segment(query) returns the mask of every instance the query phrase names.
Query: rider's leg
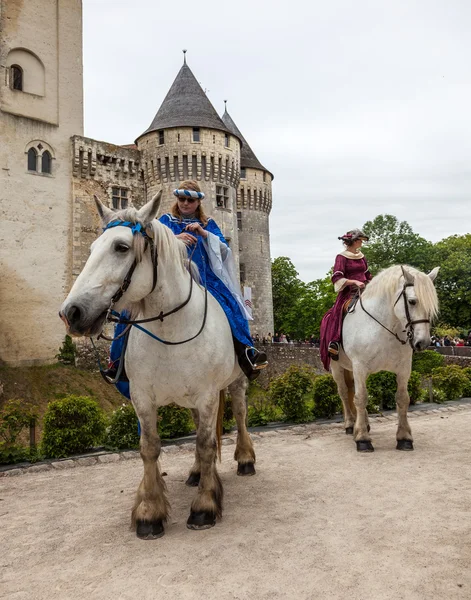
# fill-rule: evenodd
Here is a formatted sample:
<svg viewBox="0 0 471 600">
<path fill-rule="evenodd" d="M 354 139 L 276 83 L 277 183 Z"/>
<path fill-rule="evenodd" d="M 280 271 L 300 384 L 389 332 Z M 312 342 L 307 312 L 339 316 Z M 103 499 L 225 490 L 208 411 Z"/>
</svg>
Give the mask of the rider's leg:
<svg viewBox="0 0 471 600">
<path fill-rule="evenodd" d="M 256 379 L 260 373 L 261 369 L 265 368 L 268 364 L 266 353 L 262 351 L 259 351 L 253 347 L 245 345 L 233 336 L 234 347 L 238 358 L 239 364 L 242 370 L 249 379 L 252 380 Z"/>
</svg>

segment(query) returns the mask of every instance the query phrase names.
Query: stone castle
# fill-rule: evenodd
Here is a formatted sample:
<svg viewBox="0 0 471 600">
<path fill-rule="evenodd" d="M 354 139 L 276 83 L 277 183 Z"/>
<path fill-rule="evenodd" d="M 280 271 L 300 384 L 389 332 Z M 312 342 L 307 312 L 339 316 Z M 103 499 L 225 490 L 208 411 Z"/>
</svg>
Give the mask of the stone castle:
<svg viewBox="0 0 471 600">
<path fill-rule="evenodd" d="M 269 219 L 272 202 L 272 174 L 261 164 L 226 110 L 222 118 L 218 115 L 185 61 L 149 128 L 137 138 L 135 144 L 120 146 L 83 137 L 82 14 L 82 0 L 0 0 L 0 362 L 15 365 L 41 364 L 53 360 L 64 338 L 64 328 L 57 315 L 58 308 L 87 259 L 90 245 L 100 231 L 93 201 L 94 194 L 111 207 L 120 208 L 132 204 L 139 207 L 162 188 L 162 212 L 167 212 L 174 200 L 173 191 L 182 179 L 196 179 L 205 195 L 204 207 L 207 214 L 213 216 L 228 240 L 240 269 L 241 284 L 253 307 L 252 333 L 262 335 L 273 331 Z"/>
</svg>

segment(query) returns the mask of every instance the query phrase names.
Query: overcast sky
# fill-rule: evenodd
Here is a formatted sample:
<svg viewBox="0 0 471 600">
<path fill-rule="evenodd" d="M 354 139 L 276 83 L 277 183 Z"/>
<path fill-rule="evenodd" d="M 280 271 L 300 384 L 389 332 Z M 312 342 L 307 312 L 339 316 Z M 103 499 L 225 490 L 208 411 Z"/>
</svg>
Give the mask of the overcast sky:
<svg viewBox="0 0 471 600">
<path fill-rule="evenodd" d="M 471 163 L 471 4 L 468 0 L 291 0 L 278 6 L 273 0 L 227 1 L 83 0 L 84 31 L 85 135 L 117 144 L 130 143 L 148 127 L 182 64 L 182 48 L 188 49 L 187 62 L 220 116 L 227 98 L 229 112 L 263 165 L 274 173 L 272 213 L 270 219 L 272 257 L 289 256 L 305 282 L 325 276 L 341 246 L 336 237 L 380 214 L 389 213 L 409 222 L 415 231 L 432 241 L 470 231 Z"/>
</svg>

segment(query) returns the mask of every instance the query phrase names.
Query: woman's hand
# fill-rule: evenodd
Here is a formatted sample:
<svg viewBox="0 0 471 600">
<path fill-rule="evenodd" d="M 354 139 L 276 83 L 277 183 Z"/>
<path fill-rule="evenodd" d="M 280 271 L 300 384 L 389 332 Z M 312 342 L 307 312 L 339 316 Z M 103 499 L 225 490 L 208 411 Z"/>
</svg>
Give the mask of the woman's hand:
<svg viewBox="0 0 471 600">
<path fill-rule="evenodd" d="M 357 287 L 361 289 L 362 289 L 366 286 L 365 285 L 364 283 L 357 280 L 349 280 L 348 285 L 352 285 Z"/>
<path fill-rule="evenodd" d="M 208 234 L 199 223 L 191 223 L 186 226 L 185 230 L 186 230 L 201 236 L 204 238 L 207 238 Z"/>
<path fill-rule="evenodd" d="M 183 233 L 174 236 L 182 241 L 189 247 L 197 243 L 197 242 L 196 238 L 192 235 L 183 232 Z"/>
</svg>

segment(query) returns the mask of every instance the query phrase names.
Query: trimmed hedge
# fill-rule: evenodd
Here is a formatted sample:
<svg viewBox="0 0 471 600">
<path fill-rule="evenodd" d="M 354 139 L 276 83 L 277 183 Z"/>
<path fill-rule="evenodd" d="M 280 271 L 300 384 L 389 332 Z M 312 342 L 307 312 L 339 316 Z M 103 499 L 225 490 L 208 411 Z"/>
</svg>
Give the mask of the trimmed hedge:
<svg viewBox="0 0 471 600">
<path fill-rule="evenodd" d="M 469 380 L 466 374 L 462 368 L 456 365 L 450 365 L 433 369 L 432 374 L 432 385 L 443 393 L 447 401 L 455 400 L 463 396 L 463 392 L 469 384 Z"/>
<path fill-rule="evenodd" d="M 270 383 L 269 390 L 270 396 L 274 404 L 280 408 L 283 412 L 285 421 L 296 423 L 306 422 L 311 420 L 311 412 L 308 402 L 308 394 L 312 391 L 314 374 L 312 370 L 303 366 L 291 365 L 283 375 L 277 377 Z"/>
<path fill-rule="evenodd" d="M 44 417 L 44 429 L 41 447 L 44 455 L 51 458 L 62 458 L 71 455 L 84 452 L 102 443 L 106 429 L 106 419 L 104 413 L 95 400 L 88 397 L 71 395 L 61 400 L 54 401 L 49 404 Z"/>
<path fill-rule="evenodd" d="M 340 397 L 337 392 L 337 387 L 332 375 L 327 374 L 325 375 L 321 375 L 315 378 L 313 386 L 313 398 L 314 402 L 313 411 L 312 411 L 315 418 L 331 418 L 335 415 L 342 412 L 342 403 Z"/>
<path fill-rule="evenodd" d="M 113 412 L 109 420 L 105 442 L 106 446 L 113 449 L 131 449 L 139 447 L 138 419 L 134 409 L 131 403 L 123 403 L 123 405 Z"/>
<path fill-rule="evenodd" d="M 184 436 L 189 434 L 196 429 L 192 419 L 191 413 L 189 409 L 178 406 L 174 404 L 158 407 L 158 430 L 161 438 L 172 438 Z"/>
<path fill-rule="evenodd" d="M 424 350 L 424 351 L 413 354 L 412 363 L 412 370 L 423 375 L 431 375 L 433 370 L 433 369 L 444 366 L 445 362 L 445 357 L 437 352 L 430 350 Z"/>
</svg>

